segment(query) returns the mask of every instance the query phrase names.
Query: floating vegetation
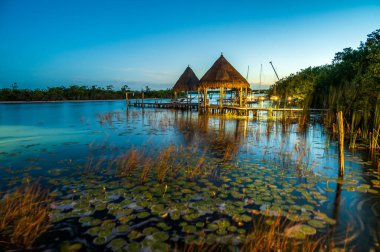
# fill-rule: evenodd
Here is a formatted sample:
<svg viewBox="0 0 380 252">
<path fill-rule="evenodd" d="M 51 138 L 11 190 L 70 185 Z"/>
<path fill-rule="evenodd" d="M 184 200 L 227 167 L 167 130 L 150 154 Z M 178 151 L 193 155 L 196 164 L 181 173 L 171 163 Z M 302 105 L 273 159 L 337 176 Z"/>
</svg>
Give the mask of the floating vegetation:
<svg viewBox="0 0 380 252">
<path fill-rule="evenodd" d="M 86 144 L 90 155 L 75 163 L 66 158 L 48 169 L 43 181 L 51 190 L 50 196 L 56 198 L 49 208 L 53 231 L 70 230 L 63 240 L 58 240 L 56 246 L 67 250 L 86 249 L 120 251 L 156 251 L 169 250 L 204 251 L 240 249 L 244 251 L 311 250 L 334 247 L 325 240 L 326 236 L 339 247 L 345 246 L 338 242 L 346 240 L 346 233 L 341 231 L 345 224 L 337 213 L 339 204 L 348 205 L 352 197 L 352 205 L 349 210 L 356 213 L 365 208 L 370 212 L 377 209 L 367 207 L 370 202 L 378 200 L 380 185 L 377 170 L 371 169 L 373 165 L 352 154 L 347 159 L 345 178 L 336 179 L 335 167 L 330 160 L 336 160 L 336 153 L 328 153 L 323 147 L 323 143 L 306 141 L 302 132 L 291 124 L 286 126 L 285 134 L 291 134 L 296 140 L 287 144 L 288 135 L 278 135 L 276 123 L 266 123 L 260 126 L 257 122 L 246 122 L 251 130 L 244 133 L 239 120 L 233 120 L 236 131 L 233 135 L 223 128 L 227 122 L 217 118 L 213 121 L 200 116 L 195 120 L 176 121 L 171 117 L 155 117 L 157 112 L 146 110 L 144 122 L 155 126 L 142 126 L 143 130 L 119 129 L 141 134 L 149 132 L 150 136 L 172 130 L 179 131 L 186 144 L 171 141 L 160 146 L 149 143 L 133 146 L 134 142 L 126 143 L 125 148 L 93 143 Z M 21 174 L 16 178 L 0 178 L 6 188 L 13 188 L 23 183 L 27 185 L 45 168 L 35 169 L 25 168 L 5 174 Z M 138 118 L 143 114 L 131 110 L 127 120 Z M 348 230 L 347 241 L 355 241 L 356 231 Z M 118 134 L 117 118 L 112 117 L 112 128 Z M 43 247 L 48 241 L 44 240 L 52 234 L 37 240 Z M 354 167 L 363 167 L 367 170 L 364 176 L 362 171 Z M 111 127 L 109 123 L 103 123 L 101 127 Z M 341 207 L 344 216 L 349 214 Z M 330 235 L 330 230 L 339 230 Z M 45 162 L 42 157 L 37 162 Z"/>
</svg>

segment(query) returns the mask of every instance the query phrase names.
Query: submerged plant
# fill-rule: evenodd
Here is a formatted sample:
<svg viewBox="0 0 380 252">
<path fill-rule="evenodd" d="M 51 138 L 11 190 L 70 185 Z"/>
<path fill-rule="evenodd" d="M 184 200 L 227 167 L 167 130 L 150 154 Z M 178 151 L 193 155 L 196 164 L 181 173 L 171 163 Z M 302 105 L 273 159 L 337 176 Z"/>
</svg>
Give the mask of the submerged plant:
<svg viewBox="0 0 380 252">
<path fill-rule="evenodd" d="M 3 243 L 27 248 L 31 248 L 36 240 L 40 236 L 49 229 L 51 221 L 50 220 L 50 206 L 51 200 L 48 195 L 47 191 L 42 190 L 37 184 L 33 184 L 17 189 L 13 192 L 7 193 L 0 202 L 0 241 Z"/>
</svg>

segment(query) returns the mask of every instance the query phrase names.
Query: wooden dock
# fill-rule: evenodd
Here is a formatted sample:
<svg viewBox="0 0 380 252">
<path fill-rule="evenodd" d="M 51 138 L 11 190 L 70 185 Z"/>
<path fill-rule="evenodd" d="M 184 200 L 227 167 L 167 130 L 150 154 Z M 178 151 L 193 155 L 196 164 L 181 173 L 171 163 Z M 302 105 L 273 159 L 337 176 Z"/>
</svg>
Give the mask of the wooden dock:
<svg viewBox="0 0 380 252">
<path fill-rule="evenodd" d="M 205 108 L 197 103 L 187 103 L 165 102 L 144 102 L 140 101 L 128 101 L 126 106 L 130 106 L 144 108 L 154 108 L 169 109 L 184 110 L 199 111 L 200 113 L 221 114 L 230 114 L 242 116 L 250 116 L 251 114 L 254 116 L 258 116 L 260 112 L 266 112 L 268 116 L 277 116 L 282 114 L 286 114 L 288 116 L 294 116 L 297 114 L 303 113 L 305 109 L 299 108 L 268 108 L 248 107 L 243 107 L 228 105 L 223 105 L 222 107 L 218 105 L 210 105 Z M 322 113 L 328 111 L 325 109 L 310 109 L 307 111 L 314 112 L 320 112 Z"/>
</svg>

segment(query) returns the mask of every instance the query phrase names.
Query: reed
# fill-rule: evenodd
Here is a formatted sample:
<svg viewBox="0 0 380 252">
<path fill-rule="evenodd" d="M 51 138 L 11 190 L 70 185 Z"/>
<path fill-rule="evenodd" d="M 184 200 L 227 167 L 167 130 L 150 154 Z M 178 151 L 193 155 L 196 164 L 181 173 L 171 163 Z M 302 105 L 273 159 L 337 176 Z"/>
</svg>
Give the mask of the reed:
<svg viewBox="0 0 380 252">
<path fill-rule="evenodd" d="M 138 149 L 129 149 L 126 154 L 118 158 L 116 162 L 117 168 L 116 173 L 122 176 L 132 176 L 133 173 L 142 159 L 144 155 L 144 153 L 139 153 Z"/>
<path fill-rule="evenodd" d="M 152 160 L 151 158 L 147 158 L 143 163 L 142 165 L 140 177 L 140 182 L 141 184 L 145 184 L 148 180 L 152 165 Z"/>
<path fill-rule="evenodd" d="M 50 207 L 51 199 L 48 195 L 47 191 L 43 190 L 36 184 L 30 184 L 17 189 L 13 192 L 7 193 L 0 202 L 0 242 L 6 244 L 31 249 L 37 238 L 47 231 L 51 225 L 50 214 Z"/>
<path fill-rule="evenodd" d="M 174 152 L 174 147 L 175 146 L 171 145 L 170 146 L 162 151 L 161 152 L 158 157 L 157 163 L 155 164 L 156 178 L 159 183 L 160 183 L 164 182 L 165 178 L 167 175 L 171 167 L 172 163 L 171 157 Z"/>
<path fill-rule="evenodd" d="M 299 240 L 292 237 L 292 231 L 300 225 L 300 223 L 285 221 L 279 213 L 278 215 L 269 219 L 265 216 L 260 217 L 257 221 L 254 222 L 251 232 L 247 235 L 244 243 L 240 250 L 241 251 L 248 251 L 252 252 L 261 251 L 308 251 L 318 251 L 323 249 L 325 245 L 322 238 L 316 239 L 309 237 L 303 240 Z"/>
</svg>

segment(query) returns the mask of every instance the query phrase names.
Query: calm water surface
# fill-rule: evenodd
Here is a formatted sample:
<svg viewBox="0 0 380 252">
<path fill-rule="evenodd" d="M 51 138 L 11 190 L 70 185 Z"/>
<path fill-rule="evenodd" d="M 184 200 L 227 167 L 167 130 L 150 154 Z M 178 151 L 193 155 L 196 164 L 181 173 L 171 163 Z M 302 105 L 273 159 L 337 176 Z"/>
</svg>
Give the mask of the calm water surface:
<svg viewBox="0 0 380 252">
<path fill-rule="evenodd" d="M 29 104 L 0 104 L 0 187 L 3 194 L 21 184 L 36 180 L 51 190 L 56 201 L 53 205 L 53 228 L 38 241 L 40 249 L 58 249 L 68 243 L 81 243 L 84 250 L 116 250 L 121 247 L 131 251 L 144 248 L 161 249 L 178 244 L 196 242 L 201 231 L 205 234 L 205 240 L 211 243 L 223 243 L 239 245 L 257 217 L 253 212 L 269 215 L 282 215 L 290 220 L 299 220 L 317 230 L 317 236 L 326 235 L 335 241 L 338 247 L 343 247 L 346 236 L 346 246 L 360 250 L 379 249 L 380 231 L 380 209 L 379 176 L 366 152 L 345 150 L 345 176 L 343 180 L 337 178 L 337 144 L 317 122 L 305 127 L 299 126 L 297 122 L 286 124 L 274 121 L 200 115 L 196 112 L 126 108 L 124 101 L 100 101 L 96 102 L 72 102 Z M 171 155 L 167 164 L 171 169 L 162 181 L 158 182 L 158 172 L 152 167 L 145 182 L 141 184 L 141 171 L 138 167 L 127 176 L 122 172 L 134 150 L 140 158 L 138 166 L 148 163 L 156 164 L 163 157 L 165 150 Z M 198 166 L 199 172 L 192 175 L 193 168 Z"/>
</svg>

